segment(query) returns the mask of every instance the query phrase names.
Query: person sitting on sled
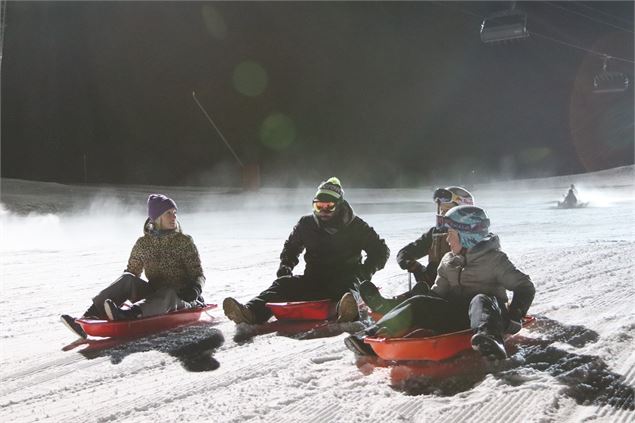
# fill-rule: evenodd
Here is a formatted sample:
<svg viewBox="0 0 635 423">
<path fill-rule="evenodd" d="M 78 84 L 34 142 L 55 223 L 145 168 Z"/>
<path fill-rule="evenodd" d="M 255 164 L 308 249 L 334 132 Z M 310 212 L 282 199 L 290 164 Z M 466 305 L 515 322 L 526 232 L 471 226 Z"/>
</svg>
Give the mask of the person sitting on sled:
<svg viewBox="0 0 635 423">
<path fill-rule="evenodd" d="M 144 235 L 137 240 L 131 252 L 125 273 L 94 297 L 91 305 L 81 317 L 86 318 L 116 320 L 127 320 L 148 317 L 195 306 L 198 301 L 203 302 L 201 295 L 205 280 L 198 251 L 191 237 L 182 233 L 177 217 L 177 206 L 173 200 L 162 194 L 152 194 L 147 199 L 148 215 L 143 227 Z M 61 320 L 76 334 L 85 337 L 80 325 L 70 315 L 62 315 Z M 127 300 L 133 304 L 130 308 L 120 308 Z M 141 279 L 140 274 L 145 271 L 148 281 Z"/>
<path fill-rule="evenodd" d="M 521 326 L 520 322 L 532 303 L 535 292 L 534 284 L 528 276 L 516 268 L 501 249 L 498 236 L 489 232 L 490 221 L 482 208 L 465 205 L 451 208 L 441 220 L 448 229 L 447 239 L 451 251 L 444 256 L 439 266 L 437 278 L 429 294 L 413 296 L 400 304 L 367 329 L 345 339 L 346 347 L 359 354 L 373 354 L 372 348 L 363 342 L 364 336 L 402 337 L 417 329 L 424 328 L 440 334 L 464 330 L 470 328 L 476 331 L 471 340 L 472 347 L 486 356 L 505 358 L 506 354 L 503 342 L 503 334 L 517 332 Z M 507 290 L 514 292 L 512 300 L 508 306 Z"/>
<path fill-rule="evenodd" d="M 577 198 L 575 194 L 576 192 L 575 185 L 571 184 L 567 193 L 564 199 L 564 204 L 568 205 L 569 206 L 575 206 L 577 203 Z"/>
<path fill-rule="evenodd" d="M 404 300 L 415 295 L 427 294 L 434 283 L 437 275 L 437 268 L 443 256 L 450 250 L 446 238 L 448 229 L 439 223 L 431 228 L 417 239 L 404 247 L 397 253 L 397 262 L 401 268 L 410 272 L 414 276 L 416 283 L 412 289 L 402 294 L 390 299 L 385 298 L 381 296 L 377 287 L 370 281 L 363 282 L 360 286 L 359 291 L 362 299 L 376 313 L 385 314 Z M 444 188 L 439 188 L 433 192 L 433 199 L 437 207 L 437 220 L 441 219 L 451 208 L 460 205 L 474 205 L 474 199 L 471 193 L 464 188 L 456 186 L 452 186 Z M 428 255 L 428 263 L 425 267 L 418 260 Z"/>
<path fill-rule="evenodd" d="M 331 299 L 338 302 L 337 315 L 340 322 L 357 320 L 358 316 L 357 303 L 349 290 L 354 289 L 360 281 L 369 280 L 375 272 L 383 268 L 389 256 L 389 250 L 384 240 L 363 220 L 354 213 L 352 208 L 344 198 L 344 192 L 338 178 L 333 177 L 320 184 L 313 200 L 313 213 L 300 218 L 285 243 L 280 258 L 280 263 L 276 279 L 271 286 L 244 305 L 230 297 L 224 299 L 223 308 L 225 315 L 236 323 L 259 324 L 267 321 L 273 314 L 266 306 L 267 302 L 301 301 Z M 293 275 L 292 270 L 299 262 L 299 256 L 304 249 L 305 273 L 301 275 Z M 362 251 L 366 253 L 366 259 L 362 262 Z"/>
</svg>

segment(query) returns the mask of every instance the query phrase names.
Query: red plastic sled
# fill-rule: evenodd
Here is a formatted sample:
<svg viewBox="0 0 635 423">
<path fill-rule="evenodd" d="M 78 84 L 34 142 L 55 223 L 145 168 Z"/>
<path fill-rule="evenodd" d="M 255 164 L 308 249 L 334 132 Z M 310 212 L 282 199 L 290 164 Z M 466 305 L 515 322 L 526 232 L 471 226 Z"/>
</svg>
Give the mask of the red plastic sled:
<svg viewBox="0 0 635 423">
<path fill-rule="evenodd" d="M 385 360 L 401 361 L 416 360 L 441 361 L 452 357 L 466 350 L 471 350 L 471 338 L 474 332 L 470 329 L 462 331 L 439 335 L 420 338 L 386 338 L 368 337 L 364 339 L 365 343 L 369 344 L 378 356 Z M 523 320 L 523 326 L 535 320 L 535 317 L 525 317 Z"/>
<path fill-rule="evenodd" d="M 291 302 L 273 303 L 266 303 L 267 306 L 278 320 L 327 320 L 335 314 L 336 302 L 326 299 L 324 300 Z"/>
<path fill-rule="evenodd" d="M 161 315 L 132 320 L 118 321 L 80 319 L 76 319 L 87 335 L 99 337 L 134 337 L 175 328 L 179 326 L 195 323 L 206 319 L 211 321 L 211 317 L 205 313 L 217 307 L 217 304 L 209 304 L 204 307 L 180 310 Z"/>
</svg>

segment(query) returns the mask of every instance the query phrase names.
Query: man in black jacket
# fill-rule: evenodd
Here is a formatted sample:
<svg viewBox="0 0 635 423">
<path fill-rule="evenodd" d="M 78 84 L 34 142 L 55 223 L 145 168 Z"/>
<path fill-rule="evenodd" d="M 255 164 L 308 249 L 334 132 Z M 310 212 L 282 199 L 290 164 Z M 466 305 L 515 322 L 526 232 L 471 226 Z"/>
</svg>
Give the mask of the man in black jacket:
<svg viewBox="0 0 635 423">
<path fill-rule="evenodd" d="M 227 317 L 237 323 L 257 324 L 267 321 L 272 315 L 271 311 L 264 305 L 268 302 L 299 301 L 330 299 L 338 302 L 338 321 L 351 321 L 357 319 L 357 304 L 349 291 L 356 288 L 359 282 L 369 280 L 375 272 L 383 268 L 389 256 L 389 249 L 385 243 L 371 227 L 354 213 L 352 208 L 343 197 L 344 193 L 338 178 L 334 177 L 320 184 L 313 200 L 313 214 L 301 217 L 285 243 L 280 258 L 281 262 L 277 274 L 278 279 L 267 289 L 244 305 L 229 296 L 223 302 L 223 308 Z M 304 251 L 305 266 L 304 275 L 292 275 L 292 269 L 299 263 L 299 256 Z M 362 262 L 362 251 L 366 252 L 366 259 Z"/>
</svg>

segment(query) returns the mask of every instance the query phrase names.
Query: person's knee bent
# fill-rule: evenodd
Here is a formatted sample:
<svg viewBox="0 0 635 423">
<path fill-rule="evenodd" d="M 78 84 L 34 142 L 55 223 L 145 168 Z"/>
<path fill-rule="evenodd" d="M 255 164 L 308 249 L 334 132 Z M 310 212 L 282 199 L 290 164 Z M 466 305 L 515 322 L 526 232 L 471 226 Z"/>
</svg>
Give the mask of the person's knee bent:
<svg viewBox="0 0 635 423">
<path fill-rule="evenodd" d="M 478 306 L 487 308 L 492 309 L 497 309 L 500 311 L 499 307 L 498 302 L 495 296 L 486 294 L 476 294 L 470 302 L 470 309 L 474 307 L 478 307 Z"/>
<path fill-rule="evenodd" d="M 286 287 L 291 286 L 298 283 L 298 279 L 296 275 L 288 275 L 275 279 L 272 284 L 266 291 L 273 290 L 278 290 L 280 289 L 285 290 Z"/>
<path fill-rule="evenodd" d="M 141 303 L 139 305 L 142 311 L 143 317 L 146 317 L 163 314 L 181 308 L 187 304 L 179 298 L 176 290 L 171 288 L 160 288 L 151 294 Z"/>
<path fill-rule="evenodd" d="M 472 329 L 480 329 L 487 328 L 493 331 L 497 331 L 500 329 L 502 314 L 500 305 L 496 297 L 492 295 L 482 294 L 478 294 L 471 299 L 469 306 L 469 315 Z"/>
</svg>

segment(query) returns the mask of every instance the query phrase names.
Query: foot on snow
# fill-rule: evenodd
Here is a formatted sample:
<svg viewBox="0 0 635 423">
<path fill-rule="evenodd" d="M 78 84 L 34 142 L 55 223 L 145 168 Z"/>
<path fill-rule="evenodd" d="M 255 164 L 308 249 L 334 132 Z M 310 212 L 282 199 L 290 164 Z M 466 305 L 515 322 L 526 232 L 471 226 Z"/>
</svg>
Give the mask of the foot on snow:
<svg viewBox="0 0 635 423">
<path fill-rule="evenodd" d="M 347 348 L 353 352 L 357 355 L 366 356 L 376 356 L 376 354 L 370 345 L 365 343 L 362 338 L 352 335 L 344 339 L 344 342 Z"/>
<path fill-rule="evenodd" d="M 255 316 L 254 312 L 244 305 L 240 303 L 232 297 L 228 297 L 223 300 L 223 310 L 225 315 L 231 320 L 237 324 L 244 323 L 250 324 L 254 324 L 258 323 Z"/>
<path fill-rule="evenodd" d="M 487 358 L 494 359 L 506 359 L 507 356 L 503 341 L 499 337 L 480 332 L 471 337 L 472 348 L 480 353 Z"/>
<path fill-rule="evenodd" d="M 76 322 L 74 318 L 68 315 L 64 314 L 60 316 L 61 322 L 75 334 L 84 339 L 86 339 L 87 335 L 83 329 L 82 329 L 81 325 Z"/>
</svg>

